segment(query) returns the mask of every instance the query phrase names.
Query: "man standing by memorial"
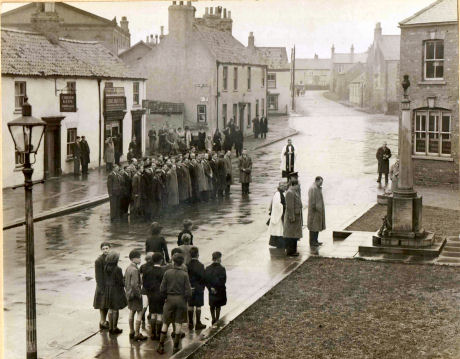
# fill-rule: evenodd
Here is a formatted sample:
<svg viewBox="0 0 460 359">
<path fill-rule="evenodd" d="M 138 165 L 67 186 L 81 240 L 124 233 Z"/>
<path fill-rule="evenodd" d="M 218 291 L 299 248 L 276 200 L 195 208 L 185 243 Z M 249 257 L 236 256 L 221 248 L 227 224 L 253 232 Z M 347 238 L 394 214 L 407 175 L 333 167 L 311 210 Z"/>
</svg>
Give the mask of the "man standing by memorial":
<svg viewBox="0 0 460 359">
<path fill-rule="evenodd" d="M 88 172 L 88 165 L 90 161 L 90 149 L 87 141 L 86 140 L 85 136 L 82 136 L 80 144 L 81 154 L 81 158 L 82 174 L 87 176 Z"/>
<path fill-rule="evenodd" d="M 295 165 L 296 155 L 295 148 L 292 143 L 292 139 L 288 139 L 287 145 L 282 149 L 281 156 L 281 164 L 280 168 L 282 172 L 282 177 L 285 178 L 289 179 L 289 174 L 294 172 L 295 170 Z"/>
<path fill-rule="evenodd" d="M 378 163 L 378 178 L 376 182 L 381 183 L 382 174 L 386 175 L 385 176 L 385 185 L 389 184 L 388 183 L 389 165 L 389 159 L 391 156 L 391 151 L 387 146 L 387 144 L 388 143 L 384 142 L 383 146 L 378 149 L 376 155 L 376 156 Z"/>
<path fill-rule="evenodd" d="M 318 242 L 318 238 L 319 232 L 326 228 L 325 223 L 325 210 L 323 197 L 322 193 L 322 189 L 323 177 L 317 176 L 314 183 L 310 188 L 308 194 L 308 212 L 307 227 L 309 230 L 309 238 L 310 246 L 316 247 L 322 245 L 322 242 Z"/>
<path fill-rule="evenodd" d="M 300 189 L 298 178 L 298 174 L 295 172 L 289 175 L 289 188 L 285 195 L 286 208 L 284 218 L 283 234 L 286 251 L 286 255 L 294 257 L 300 255 L 297 251 L 297 242 L 302 236 L 303 217 L 302 210 L 302 205 Z"/>
</svg>

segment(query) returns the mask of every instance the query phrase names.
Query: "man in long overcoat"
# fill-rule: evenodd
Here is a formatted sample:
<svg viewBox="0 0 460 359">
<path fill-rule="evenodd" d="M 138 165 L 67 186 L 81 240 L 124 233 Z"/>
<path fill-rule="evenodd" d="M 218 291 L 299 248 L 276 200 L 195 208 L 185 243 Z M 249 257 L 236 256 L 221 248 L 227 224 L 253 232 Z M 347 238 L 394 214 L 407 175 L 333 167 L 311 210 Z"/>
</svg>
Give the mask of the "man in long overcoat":
<svg viewBox="0 0 460 359">
<path fill-rule="evenodd" d="M 226 178 L 225 195 L 228 196 L 230 195 L 230 187 L 233 183 L 233 169 L 232 164 L 231 151 L 227 151 L 224 156 L 226 172 Z"/>
<path fill-rule="evenodd" d="M 78 136 L 77 135 L 75 143 L 73 145 L 73 150 L 74 170 L 74 175 L 77 176 L 80 174 L 81 153 L 81 146 L 80 137 Z"/>
<path fill-rule="evenodd" d="M 285 197 L 286 206 L 284 218 L 283 235 L 285 243 L 286 253 L 287 256 L 298 256 L 297 247 L 297 241 L 303 236 L 302 233 L 303 220 L 301 196 L 297 173 L 291 173 L 290 176 L 289 188 L 286 192 Z"/>
<path fill-rule="evenodd" d="M 240 157 L 242 153 L 244 138 L 242 130 L 238 127 L 236 127 L 233 138 L 234 138 L 234 142 L 235 146 L 236 154 L 237 157 Z"/>
<path fill-rule="evenodd" d="M 385 142 L 382 147 L 380 147 L 377 151 L 376 156 L 378 163 L 378 178 L 376 182 L 381 183 L 382 174 L 386 175 L 385 176 L 385 185 L 389 184 L 388 183 L 389 165 L 389 159 L 391 156 L 391 150 L 387 147 L 387 143 Z"/>
<path fill-rule="evenodd" d="M 167 183 L 168 199 L 168 205 L 169 207 L 173 207 L 179 204 L 179 193 L 178 184 L 177 173 L 174 165 L 169 161 L 168 160 L 167 167 L 168 165 L 168 170 L 166 174 Z"/>
<path fill-rule="evenodd" d="M 227 172 L 226 163 L 224 158 L 224 154 L 220 152 L 217 162 L 216 169 L 217 189 L 217 193 L 219 197 L 223 197 L 224 193 L 225 190 L 226 192 L 227 182 L 227 178 L 226 180 Z"/>
<path fill-rule="evenodd" d="M 253 126 L 254 138 L 258 138 L 259 132 L 260 134 L 260 124 L 259 119 L 260 118 L 256 117 L 251 121 L 253 122 Z"/>
<path fill-rule="evenodd" d="M 81 143 L 80 141 L 81 154 L 81 158 L 82 174 L 88 174 L 88 165 L 90 161 L 90 149 L 87 141 L 86 140 L 85 136 L 82 136 Z"/>
<path fill-rule="evenodd" d="M 110 200 L 110 216 L 112 221 L 120 219 L 120 211 L 122 188 L 122 180 L 119 171 L 118 166 L 115 164 L 107 179 L 107 187 Z"/>
<path fill-rule="evenodd" d="M 263 116 L 260 121 L 260 130 L 261 138 L 266 138 L 266 134 L 268 131 L 268 122 L 266 117 L 264 116 Z"/>
<path fill-rule="evenodd" d="M 313 184 L 310 188 L 308 194 L 308 213 L 307 226 L 309 230 L 309 236 L 310 246 L 318 246 L 322 244 L 322 242 L 318 242 L 318 238 L 319 232 L 326 228 L 325 221 L 325 209 L 323 197 L 322 193 L 322 189 L 323 177 L 317 176 Z"/>
<path fill-rule="evenodd" d="M 111 246 L 109 242 L 103 242 L 100 246 L 102 253 L 95 261 L 95 272 L 96 288 L 94 297 L 93 306 L 95 309 L 99 309 L 100 313 L 100 318 L 99 327 L 102 331 L 102 329 L 110 329 L 107 320 L 106 320 L 109 307 L 106 306 L 105 293 L 106 282 L 105 273 L 105 260 L 110 250 Z"/>
<path fill-rule="evenodd" d="M 249 186 L 252 180 L 251 176 L 252 168 L 252 160 L 247 153 L 247 150 L 243 150 L 242 156 L 239 159 L 240 184 L 241 183 L 242 185 L 242 193 L 245 194 L 249 194 Z"/>
</svg>

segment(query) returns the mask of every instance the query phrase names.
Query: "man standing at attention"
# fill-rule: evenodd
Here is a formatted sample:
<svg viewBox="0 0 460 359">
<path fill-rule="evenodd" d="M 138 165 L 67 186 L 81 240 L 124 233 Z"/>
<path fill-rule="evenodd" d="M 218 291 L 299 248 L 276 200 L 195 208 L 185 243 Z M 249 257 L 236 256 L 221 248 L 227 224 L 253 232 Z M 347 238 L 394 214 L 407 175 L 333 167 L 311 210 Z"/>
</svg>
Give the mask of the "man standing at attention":
<svg viewBox="0 0 460 359">
<path fill-rule="evenodd" d="M 302 204 L 300 191 L 300 187 L 298 181 L 298 174 L 296 172 L 289 174 L 289 188 L 285 194 L 286 207 L 284 219 L 283 234 L 287 256 L 298 256 L 297 247 L 297 242 L 302 236 L 303 217 L 302 212 Z"/>
<path fill-rule="evenodd" d="M 286 146 L 282 148 L 281 157 L 281 164 L 280 168 L 282 172 L 282 177 L 284 178 L 288 178 L 289 180 L 289 174 L 294 172 L 295 171 L 294 167 L 296 158 L 295 148 L 292 143 L 292 139 L 288 139 L 288 142 Z"/>
<path fill-rule="evenodd" d="M 376 156 L 378 163 L 378 178 L 376 182 L 381 183 L 382 174 L 386 175 L 385 176 L 385 185 L 389 184 L 388 183 L 389 165 L 389 159 L 391 156 L 391 152 L 389 148 L 388 149 L 387 144 L 388 143 L 384 142 L 382 147 L 380 147 L 377 151 Z"/>
<path fill-rule="evenodd" d="M 322 245 L 322 242 L 318 242 L 318 238 L 319 232 L 326 228 L 325 223 L 325 210 L 322 192 L 322 188 L 323 178 L 318 176 L 312 186 L 310 187 L 308 195 L 308 215 L 307 226 L 309 230 L 310 238 L 309 237 L 310 246 L 318 246 Z"/>
<path fill-rule="evenodd" d="M 81 154 L 81 158 L 82 174 L 88 174 L 88 165 L 90 161 L 90 149 L 87 141 L 86 140 L 85 136 L 82 136 L 80 144 Z"/>
<path fill-rule="evenodd" d="M 74 170 L 74 176 L 76 176 L 80 175 L 80 169 L 81 153 L 81 149 L 80 136 L 77 136 L 76 139 L 75 143 L 73 145 L 73 150 Z"/>
<path fill-rule="evenodd" d="M 240 181 L 242 185 L 242 193 L 245 194 L 249 194 L 249 185 L 251 181 L 252 163 L 252 159 L 248 156 L 247 151 L 248 150 L 243 150 L 242 155 L 239 159 Z"/>
</svg>

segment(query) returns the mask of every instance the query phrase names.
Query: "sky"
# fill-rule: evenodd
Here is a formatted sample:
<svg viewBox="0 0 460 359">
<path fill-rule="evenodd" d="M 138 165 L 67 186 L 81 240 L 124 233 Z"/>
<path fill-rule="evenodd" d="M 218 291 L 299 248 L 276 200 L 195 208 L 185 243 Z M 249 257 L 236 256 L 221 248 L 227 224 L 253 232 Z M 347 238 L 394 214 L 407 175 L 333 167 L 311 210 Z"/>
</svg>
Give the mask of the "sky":
<svg viewBox="0 0 460 359">
<path fill-rule="evenodd" d="M 377 22 L 381 22 L 383 34 L 400 34 L 398 23 L 435 1 L 433 0 L 235 0 L 226 0 L 222 1 L 193 1 L 197 17 L 202 17 L 206 7 L 214 7 L 221 6 L 231 11 L 233 22 L 233 35 L 246 46 L 249 32 L 254 32 L 255 46 L 286 46 L 289 57 L 291 47 L 296 46 L 296 58 L 310 58 L 317 54 L 322 58 L 329 58 L 332 44 L 335 44 L 335 52 L 349 52 L 352 43 L 356 52 L 365 52 L 373 40 L 373 31 Z M 121 1 L 119 2 L 71 2 L 72 5 L 109 19 L 116 17 L 118 21 L 124 16 L 128 18 L 132 45 L 141 40 L 145 40 L 147 35 L 160 33 L 160 26 L 164 26 L 167 34 L 168 7 L 173 1 Z M 2 3 L 2 13 L 26 3 Z"/>
</svg>

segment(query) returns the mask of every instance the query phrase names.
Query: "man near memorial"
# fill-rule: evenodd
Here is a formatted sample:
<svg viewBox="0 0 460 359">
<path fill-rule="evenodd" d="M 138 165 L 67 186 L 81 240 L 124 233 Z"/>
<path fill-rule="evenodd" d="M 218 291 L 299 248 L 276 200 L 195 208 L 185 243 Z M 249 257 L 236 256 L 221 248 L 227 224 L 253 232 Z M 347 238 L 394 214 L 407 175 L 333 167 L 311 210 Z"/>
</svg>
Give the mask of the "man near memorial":
<svg viewBox="0 0 460 359">
<path fill-rule="evenodd" d="M 302 236 L 303 217 L 302 210 L 302 205 L 299 182 L 298 181 L 298 175 L 295 171 L 294 173 L 289 174 L 289 187 L 285 195 L 285 200 L 286 206 L 284 218 L 283 234 L 287 256 L 298 256 L 297 247 L 297 242 Z"/>
<path fill-rule="evenodd" d="M 382 174 L 386 175 L 385 176 L 385 185 L 389 184 L 388 183 L 389 165 L 389 159 L 391 156 L 391 150 L 387 147 L 387 143 L 385 142 L 382 147 L 380 147 L 377 151 L 376 156 L 378 163 L 378 178 L 376 182 L 381 183 Z"/>
<path fill-rule="evenodd" d="M 281 156 L 281 164 L 280 168 L 282 172 L 282 177 L 284 178 L 288 178 L 290 173 L 293 173 L 295 170 L 295 165 L 296 155 L 295 148 L 293 144 L 291 139 L 288 139 L 287 145 L 282 149 Z"/>
<path fill-rule="evenodd" d="M 322 242 L 318 242 L 318 238 L 319 232 L 326 228 L 325 223 L 325 210 L 323 197 L 322 192 L 322 187 L 323 179 L 321 176 L 317 176 L 314 183 L 310 188 L 308 194 L 308 212 L 307 227 L 309 230 L 310 239 L 309 237 L 310 245 L 315 247 L 322 245 Z"/>
<path fill-rule="evenodd" d="M 239 159 L 239 160 L 240 182 L 242 186 L 242 194 L 249 194 L 249 186 L 252 180 L 251 176 L 252 168 L 252 161 L 251 157 L 248 156 L 247 151 L 248 150 L 243 150 L 242 155 Z"/>
</svg>

